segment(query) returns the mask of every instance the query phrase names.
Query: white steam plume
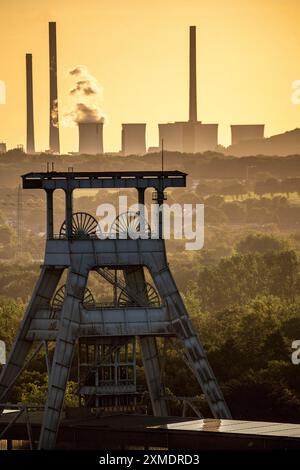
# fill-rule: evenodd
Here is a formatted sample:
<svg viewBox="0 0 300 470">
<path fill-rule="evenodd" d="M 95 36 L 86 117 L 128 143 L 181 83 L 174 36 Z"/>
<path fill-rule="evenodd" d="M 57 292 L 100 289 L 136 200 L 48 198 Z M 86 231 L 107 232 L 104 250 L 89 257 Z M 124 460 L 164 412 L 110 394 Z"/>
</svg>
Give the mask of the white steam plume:
<svg viewBox="0 0 300 470">
<path fill-rule="evenodd" d="M 106 122 L 106 117 L 101 106 L 103 92 L 102 88 L 95 77 L 90 74 L 86 66 L 79 65 L 68 71 L 68 76 L 75 79 L 75 82 L 69 92 L 70 99 L 72 103 L 69 111 L 63 113 L 63 125 L 68 126 L 80 123 L 96 122 Z"/>
</svg>

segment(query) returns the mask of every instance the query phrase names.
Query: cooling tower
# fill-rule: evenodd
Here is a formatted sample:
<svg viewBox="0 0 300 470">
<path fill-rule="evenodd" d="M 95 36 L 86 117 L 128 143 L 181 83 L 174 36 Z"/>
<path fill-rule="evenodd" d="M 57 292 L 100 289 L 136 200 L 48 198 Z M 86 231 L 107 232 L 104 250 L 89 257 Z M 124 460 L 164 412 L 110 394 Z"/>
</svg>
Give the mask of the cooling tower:
<svg viewBox="0 0 300 470">
<path fill-rule="evenodd" d="M 31 154 L 35 153 L 34 129 L 34 123 L 33 100 L 33 86 L 32 63 L 32 54 L 26 54 L 26 97 L 27 119 L 27 131 L 26 146 L 26 150 L 27 154 Z"/>
<path fill-rule="evenodd" d="M 49 129 L 49 146 L 50 150 L 54 153 L 60 153 L 59 129 L 58 126 L 59 122 L 58 117 L 58 101 L 57 78 L 57 57 L 56 34 L 56 22 L 49 22 L 49 68 L 50 90 Z"/>
<path fill-rule="evenodd" d="M 79 135 L 79 154 L 88 154 L 92 155 L 103 154 L 103 122 L 86 122 L 84 123 L 78 123 Z"/>
<path fill-rule="evenodd" d="M 145 140 L 146 124 L 144 123 L 130 123 L 126 124 L 122 124 L 122 151 L 123 155 L 142 155 L 146 153 L 146 138 Z"/>
<path fill-rule="evenodd" d="M 231 145 L 234 145 L 240 142 L 248 140 L 254 140 L 263 139 L 264 137 L 264 124 L 251 124 L 247 125 L 231 125 Z"/>
</svg>

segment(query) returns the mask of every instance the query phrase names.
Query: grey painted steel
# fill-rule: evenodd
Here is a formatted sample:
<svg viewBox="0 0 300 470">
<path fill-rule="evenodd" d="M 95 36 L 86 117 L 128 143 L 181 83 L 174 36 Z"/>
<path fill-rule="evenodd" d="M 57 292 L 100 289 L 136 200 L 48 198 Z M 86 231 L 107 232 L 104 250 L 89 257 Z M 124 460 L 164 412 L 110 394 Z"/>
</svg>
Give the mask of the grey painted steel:
<svg viewBox="0 0 300 470">
<path fill-rule="evenodd" d="M 164 393 L 162 393 L 161 372 L 159 357 L 156 341 L 154 336 L 143 336 L 139 335 L 139 340 L 141 355 L 152 406 L 154 416 L 167 416 L 168 412 L 166 402 L 163 397 Z M 145 279 L 144 272 L 142 267 L 126 268 L 124 272 L 125 281 L 130 291 L 134 291 L 138 296 L 145 295 Z M 147 299 L 142 299 L 144 305 Z"/>
<path fill-rule="evenodd" d="M 119 308 L 100 308 L 93 310 L 87 310 L 81 307 L 80 310 L 80 324 L 78 327 L 78 336 L 175 336 L 170 327 L 170 317 L 166 308 L 143 308 L 139 307 Z M 30 327 L 26 337 L 29 341 L 38 340 L 55 340 L 59 326 L 59 320 L 51 317 L 51 310 L 40 310 L 30 324 Z"/>
<path fill-rule="evenodd" d="M 106 173 L 95 172 L 67 173 L 61 172 L 29 173 L 22 176 L 24 189 L 62 189 L 66 190 L 96 188 L 150 188 L 161 189 L 169 187 L 186 187 L 186 174 L 178 171 L 164 171 L 162 172 L 154 171 L 152 172 L 104 172 Z"/>
<path fill-rule="evenodd" d="M 46 229 L 47 239 L 52 239 L 54 234 L 54 230 L 53 211 L 53 190 L 47 190 L 46 193 L 46 199 L 47 219 L 47 225 Z"/>
<path fill-rule="evenodd" d="M 77 334 L 78 326 L 80 323 L 80 310 L 79 306 L 83 301 L 87 281 L 88 273 L 86 269 L 83 256 L 73 256 L 71 265 L 68 270 L 65 298 L 60 315 L 59 327 L 56 340 L 56 344 L 49 381 L 48 390 L 48 398 L 45 406 L 44 417 L 41 432 L 39 446 L 40 449 L 51 449 L 55 447 L 56 439 L 60 416 L 64 400 L 65 392 L 71 366 Z"/>
<path fill-rule="evenodd" d="M 160 359 L 157 347 L 155 336 L 140 336 L 139 341 L 142 360 L 145 372 L 146 379 L 151 401 L 154 416 L 168 416 L 168 411 L 166 402 L 164 395 L 163 385 L 161 381 L 161 370 Z"/>
<path fill-rule="evenodd" d="M 55 269 L 51 267 L 43 266 L 30 302 L 28 306 L 8 358 L 6 366 L 4 368 L 0 377 L 0 401 L 4 402 L 9 392 L 22 370 L 23 365 L 30 350 L 32 345 L 32 340 L 28 339 L 27 335 L 31 322 L 39 308 L 48 303 L 49 303 L 62 273 L 62 268 Z"/>
<path fill-rule="evenodd" d="M 230 412 L 189 317 L 168 266 L 163 238 L 139 240 L 108 239 L 102 240 L 95 238 L 77 239 L 72 236 L 72 193 L 75 188 L 86 187 L 136 187 L 139 192 L 139 202 L 143 201 L 145 188 L 152 187 L 157 190 L 157 204 L 164 202 L 164 189 L 169 186 L 185 187 L 186 174 L 178 172 L 51 173 L 33 173 L 23 176 L 23 188 L 44 188 L 47 192 L 47 238 L 44 264 L 38 281 L 6 365 L 0 379 L 0 402 L 5 401 L 12 386 L 22 369 L 33 341 L 39 340 L 56 342 L 49 380 L 48 396 L 43 419 L 39 448 L 50 449 L 55 447 L 57 432 L 76 341 L 81 337 L 114 337 L 121 343 L 120 337 L 138 336 L 154 414 L 167 415 L 167 409 L 162 388 L 159 358 L 155 336 L 177 336 L 182 341 L 189 365 L 200 385 L 215 418 L 230 418 Z M 145 299 L 141 299 L 144 306 L 135 307 L 128 305 L 110 308 L 82 305 L 89 272 L 96 270 L 111 283 L 116 282 L 108 274 L 108 268 L 123 270 L 128 295 L 136 299 L 146 295 L 144 269 L 148 269 L 159 295 L 161 303 L 160 307 L 145 306 Z M 66 195 L 66 222 L 68 239 L 53 239 L 53 189 L 63 188 Z M 50 304 L 64 269 L 68 270 L 65 296 L 60 312 L 53 312 Z M 161 238 L 161 225 L 159 232 Z"/>
</svg>

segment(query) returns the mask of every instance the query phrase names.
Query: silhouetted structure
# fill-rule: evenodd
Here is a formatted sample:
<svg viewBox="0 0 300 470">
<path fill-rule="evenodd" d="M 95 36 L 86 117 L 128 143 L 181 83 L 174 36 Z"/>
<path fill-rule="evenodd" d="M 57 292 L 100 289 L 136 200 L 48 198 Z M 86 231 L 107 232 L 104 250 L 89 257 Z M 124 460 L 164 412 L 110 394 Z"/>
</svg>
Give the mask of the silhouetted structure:
<svg viewBox="0 0 300 470">
<path fill-rule="evenodd" d="M 182 128 L 183 122 L 174 122 L 176 123 L 158 124 L 159 130 L 159 143 L 164 142 L 164 148 L 169 151 L 182 151 Z"/>
<path fill-rule="evenodd" d="M 196 26 L 190 26 L 190 52 L 189 65 L 190 69 L 189 74 L 189 122 L 197 122 L 197 88 L 196 65 Z"/>
<path fill-rule="evenodd" d="M 194 152 L 202 152 L 208 150 L 212 150 L 216 148 L 218 144 L 218 124 L 204 124 L 199 122 L 194 124 Z"/>
<path fill-rule="evenodd" d="M 34 129 L 34 122 L 33 99 L 33 85 L 32 62 L 32 54 L 26 54 L 26 95 L 27 117 L 27 131 L 26 150 L 27 154 L 31 154 L 35 153 Z"/>
<path fill-rule="evenodd" d="M 122 155 L 142 155 L 146 153 L 146 138 L 145 140 L 146 124 L 144 123 L 127 123 L 122 125 Z"/>
<path fill-rule="evenodd" d="M 259 139 L 263 139 L 264 137 L 264 124 L 251 124 L 247 125 L 231 125 L 231 145 L 234 145 L 244 141 L 251 140 Z"/>
<path fill-rule="evenodd" d="M 164 148 L 169 151 L 176 151 L 188 153 L 202 152 L 208 150 L 214 150 L 218 144 L 218 124 L 204 124 L 200 122 L 174 122 L 176 123 L 159 124 L 159 141 L 164 141 Z"/>
<path fill-rule="evenodd" d="M 6 147 L 6 143 L 2 142 L 0 142 L 0 153 L 6 153 L 7 149 Z"/>
<path fill-rule="evenodd" d="M 280 156 L 295 155 L 300 153 L 300 129 L 296 129 L 289 131 L 266 138 L 247 140 L 241 141 L 227 148 L 225 152 L 227 154 L 237 156 L 259 155 Z"/>
<path fill-rule="evenodd" d="M 56 22 L 49 22 L 49 56 L 50 88 L 50 99 L 49 134 L 50 132 L 49 141 L 49 146 L 51 151 L 55 153 L 60 153 L 59 127 L 58 110 L 58 101 L 57 78 L 57 56 L 56 33 Z"/>
<path fill-rule="evenodd" d="M 103 122 L 85 122 L 83 123 L 78 123 L 79 135 L 79 154 L 87 154 L 94 155 L 103 153 Z"/>
<path fill-rule="evenodd" d="M 176 151 L 188 153 L 202 152 L 206 150 L 212 150 L 216 148 L 218 144 L 218 124 L 205 124 L 197 120 L 197 90 L 196 67 L 196 26 L 190 26 L 190 40 L 189 63 L 189 121 L 185 122 L 178 122 L 163 124 L 159 124 L 159 142 L 164 141 L 164 149 L 171 151 Z"/>
<path fill-rule="evenodd" d="M 39 449 L 52 449 L 56 446 L 67 384 L 75 351 L 79 346 L 79 394 L 85 408 L 103 407 L 103 411 L 113 412 L 112 406 L 119 414 L 135 406 L 136 384 L 136 365 L 135 344 L 137 339 L 154 416 L 168 416 L 168 411 L 164 380 L 164 366 L 168 357 L 162 357 L 156 339 L 175 338 L 181 343 L 186 364 L 200 386 L 213 416 L 218 420 L 231 419 L 231 414 L 175 282 L 169 267 L 165 245 L 163 203 L 166 198 L 165 189 L 186 188 L 186 174 L 178 171 L 78 172 L 49 172 L 43 173 L 29 173 L 22 176 L 24 189 L 43 189 L 46 194 L 46 221 L 47 225 L 45 257 L 39 277 L 0 379 L 0 401 L 2 405 L 8 402 L 14 385 L 27 364 L 29 355 L 35 355 L 44 345 L 47 364 L 49 364 L 48 341 L 54 342 L 51 366 L 47 366 L 48 378 L 48 390 L 40 432 Z M 99 222 L 90 214 L 82 212 L 73 213 L 73 192 L 81 188 L 113 190 L 117 192 L 126 188 L 136 189 L 136 201 L 141 205 L 138 212 L 120 212 L 109 227 L 110 238 L 99 237 Z M 114 288 L 110 304 L 97 303 L 87 284 L 92 271 Z M 157 235 L 153 238 L 153 230 L 142 214 L 146 190 L 151 191 L 158 208 Z M 62 223 L 59 234 L 54 233 L 53 197 L 56 189 L 64 190 L 66 219 Z M 65 284 L 60 283 L 65 273 L 66 279 Z M 38 341 L 38 349 L 31 350 Z M 147 274 L 151 282 L 146 281 Z"/>
</svg>

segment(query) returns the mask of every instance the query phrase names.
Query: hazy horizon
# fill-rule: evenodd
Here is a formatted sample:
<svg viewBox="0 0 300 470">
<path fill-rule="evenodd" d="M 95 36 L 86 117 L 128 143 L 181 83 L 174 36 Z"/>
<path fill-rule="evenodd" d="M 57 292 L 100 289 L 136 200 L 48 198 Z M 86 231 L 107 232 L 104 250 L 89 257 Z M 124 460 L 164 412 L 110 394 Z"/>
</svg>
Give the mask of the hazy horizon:
<svg viewBox="0 0 300 470">
<path fill-rule="evenodd" d="M 297 23 L 300 10 L 300 3 L 295 0 L 256 0 L 239 2 L 235 0 L 142 1 L 90 0 L 88 11 L 82 2 L 66 0 L 62 3 L 57 0 L 40 2 L 36 0 L 1 0 L 2 25 L 0 33 L 2 55 L 0 79 L 5 81 L 7 90 L 7 104 L 0 106 L 0 140 L 7 142 L 9 148 L 25 143 L 26 132 L 25 91 L 25 52 L 33 53 L 35 133 L 37 150 L 43 150 L 49 147 L 48 123 L 49 82 L 48 71 L 48 21 L 57 21 L 58 77 L 59 109 L 60 115 L 70 107 L 68 93 L 71 86 L 68 70 L 78 65 L 85 65 L 103 88 L 102 108 L 107 118 L 104 134 L 104 151 L 118 151 L 121 147 L 121 122 L 147 122 L 147 146 L 158 145 L 158 123 L 188 120 L 188 53 L 189 25 L 197 25 L 198 119 L 206 123 L 219 123 L 219 144 L 230 145 L 230 124 L 245 123 L 266 123 L 265 137 L 300 127 L 299 107 L 291 103 L 292 82 L 300 78 L 297 62 L 300 34 Z M 76 128 L 61 128 L 61 153 L 78 150 L 78 133 Z"/>
</svg>

